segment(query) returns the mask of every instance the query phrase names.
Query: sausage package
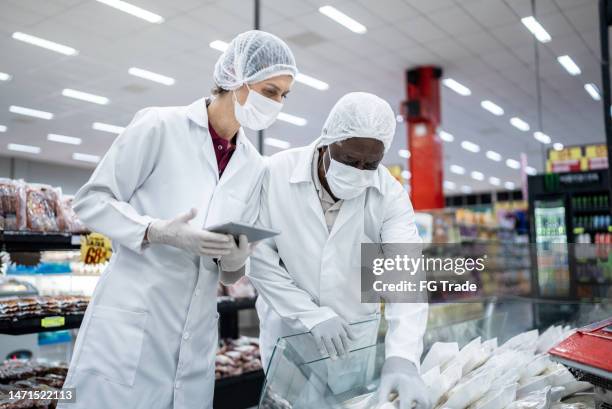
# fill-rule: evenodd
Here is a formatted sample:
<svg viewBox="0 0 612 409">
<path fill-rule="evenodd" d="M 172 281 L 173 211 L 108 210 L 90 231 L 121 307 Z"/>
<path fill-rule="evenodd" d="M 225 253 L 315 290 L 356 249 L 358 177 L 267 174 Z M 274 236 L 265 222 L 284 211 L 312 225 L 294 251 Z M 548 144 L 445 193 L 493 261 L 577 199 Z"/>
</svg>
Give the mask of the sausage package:
<svg viewBox="0 0 612 409">
<path fill-rule="evenodd" d="M 58 191 L 54 188 L 48 185 L 28 184 L 26 188 L 26 226 L 27 230 L 39 232 L 56 232 L 60 231 L 57 218 L 60 211 L 60 204 Z"/>
</svg>

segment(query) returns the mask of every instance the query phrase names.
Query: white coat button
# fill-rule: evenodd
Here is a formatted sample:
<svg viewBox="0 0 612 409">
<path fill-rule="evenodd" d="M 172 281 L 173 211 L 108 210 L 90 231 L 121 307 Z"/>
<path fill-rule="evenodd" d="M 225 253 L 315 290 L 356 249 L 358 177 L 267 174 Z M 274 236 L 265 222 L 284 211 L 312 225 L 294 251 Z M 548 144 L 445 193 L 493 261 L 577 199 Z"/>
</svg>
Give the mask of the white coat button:
<svg viewBox="0 0 612 409">
<path fill-rule="evenodd" d="M 186 340 L 188 340 L 190 336 L 189 332 L 185 332 L 183 335 L 183 339 Z"/>
<path fill-rule="evenodd" d="M 181 387 L 181 383 L 177 381 L 175 384 L 175 389 L 180 389 Z"/>
</svg>

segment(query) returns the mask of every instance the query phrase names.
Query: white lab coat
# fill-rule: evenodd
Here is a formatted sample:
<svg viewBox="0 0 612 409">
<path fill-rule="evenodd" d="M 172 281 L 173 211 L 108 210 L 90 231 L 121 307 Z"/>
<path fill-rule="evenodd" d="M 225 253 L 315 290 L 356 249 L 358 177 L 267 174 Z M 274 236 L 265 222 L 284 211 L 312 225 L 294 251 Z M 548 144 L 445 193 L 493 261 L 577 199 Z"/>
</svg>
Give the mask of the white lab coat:
<svg viewBox="0 0 612 409">
<path fill-rule="evenodd" d="M 215 356 L 218 344 L 216 295 L 219 277 L 218 269 L 212 258 L 195 256 L 171 246 L 155 244 L 142 247 L 145 230 L 152 219 L 170 219 L 194 207 L 198 209 L 198 216 L 189 223 L 196 227 L 206 227 L 228 221 L 254 222 L 257 216 L 260 190 L 265 168 L 262 158 L 240 129 L 236 149 L 220 180 L 208 124 L 205 98 L 185 107 L 158 107 L 141 110 L 113 144 L 89 180 L 75 196 L 75 210 L 85 224 L 112 239 L 114 253 L 108 267 L 99 281 L 79 332 L 65 387 L 76 388 L 77 403 L 65 405 L 66 409 L 150 408 L 163 409 L 212 408 Z"/>
<path fill-rule="evenodd" d="M 282 152 L 268 158 L 268 172 L 264 179 L 258 224 L 279 230 L 281 234 L 258 245 L 253 253 L 249 278 L 259 292 L 257 309 L 260 320 L 260 347 L 265 369 L 268 364 L 274 347 L 279 337 L 307 331 L 336 314 L 349 322 L 357 322 L 380 316 L 380 305 L 361 303 L 360 274 L 360 247 L 362 242 L 387 243 L 420 243 L 413 210 L 408 195 L 397 180 L 381 164 L 376 172 L 375 184 L 358 197 L 344 201 L 331 231 L 327 228 L 321 204 L 312 179 L 312 160 L 317 141 L 311 145 Z M 428 305 L 423 303 L 401 304 L 386 304 L 385 315 L 389 326 L 385 341 L 386 356 L 397 356 L 408 359 L 419 367 L 423 335 L 427 324 Z M 371 336 L 373 342 L 377 334 L 358 334 L 358 336 Z"/>
</svg>

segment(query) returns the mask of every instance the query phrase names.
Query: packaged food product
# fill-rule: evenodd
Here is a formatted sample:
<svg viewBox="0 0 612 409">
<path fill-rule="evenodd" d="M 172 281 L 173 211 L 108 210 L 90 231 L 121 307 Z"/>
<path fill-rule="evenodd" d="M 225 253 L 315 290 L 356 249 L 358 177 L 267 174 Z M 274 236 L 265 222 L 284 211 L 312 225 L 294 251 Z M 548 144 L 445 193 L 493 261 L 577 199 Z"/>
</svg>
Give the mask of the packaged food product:
<svg viewBox="0 0 612 409">
<path fill-rule="evenodd" d="M 59 231 L 57 220 L 59 209 L 59 196 L 57 192 L 53 187 L 47 185 L 29 184 L 26 187 L 26 226 L 27 230 L 42 232 L 55 232 Z"/>
<path fill-rule="evenodd" d="M 227 295 L 234 298 L 252 298 L 256 297 L 256 293 L 255 289 L 248 279 L 248 277 L 244 276 L 232 285 L 227 287 Z"/>
<path fill-rule="evenodd" d="M 60 203 L 59 211 L 57 219 L 58 221 L 58 228 L 63 231 L 74 233 L 82 233 L 88 230 L 82 223 L 78 218 L 72 206 L 73 201 L 73 197 L 69 196 L 61 196 Z"/>
<path fill-rule="evenodd" d="M 455 342 L 451 342 L 447 343 L 443 342 L 435 342 L 432 346 L 423 360 L 421 366 L 421 372 L 427 372 L 432 368 L 436 366 L 442 366 L 451 360 L 455 356 L 458 354 L 459 350 L 458 344 Z"/>
<path fill-rule="evenodd" d="M 23 181 L 0 178 L 0 230 L 11 231 L 24 230 L 26 225 L 25 208 L 25 186 Z"/>
</svg>

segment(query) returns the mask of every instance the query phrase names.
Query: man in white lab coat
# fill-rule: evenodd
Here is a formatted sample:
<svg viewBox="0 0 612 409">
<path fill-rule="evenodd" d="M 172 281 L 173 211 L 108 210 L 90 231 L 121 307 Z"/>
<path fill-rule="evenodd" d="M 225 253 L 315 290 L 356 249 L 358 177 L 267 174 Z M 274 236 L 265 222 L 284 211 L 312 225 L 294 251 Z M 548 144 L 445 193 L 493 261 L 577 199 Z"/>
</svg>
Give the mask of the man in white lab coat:
<svg viewBox="0 0 612 409">
<path fill-rule="evenodd" d="M 249 244 L 242 235 L 238 246 L 233 237 L 209 231 L 210 227 L 227 222 L 254 223 L 259 209 L 259 193 L 265 169 L 263 159 L 247 138 L 242 128 L 262 129 L 274 122 L 297 73 L 293 54 L 284 42 L 271 34 L 259 31 L 249 31 L 236 36 L 214 66 L 215 97 L 202 99 L 183 107 L 153 107 L 141 110 L 113 144 L 89 180 L 75 196 L 75 211 L 87 226 L 110 237 L 113 244 L 113 256 L 97 286 L 80 329 L 64 387 L 76 389 L 76 403 L 60 404 L 64 409 L 212 409 L 215 374 L 215 356 L 218 346 L 217 286 L 219 282 L 231 283 L 248 269 Z"/>
<path fill-rule="evenodd" d="M 323 128 L 321 137 L 308 146 L 285 151 L 268 158 L 268 175 L 264 178 L 259 225 L 282 231 L 280 235 L 259 244 L 253 253 L 250 279 L 259 292 L 257 309 L 260 320 L 260 344 L 263 364 L 267 368 L 273 348 L 280 337 L 310 330 L 321 350 L 333 357 L 346 354 L 352 329 L 346 324 L 377 316 L 380 305 L 360 302 L 360 243 L 420 243 L 411 203 L 405 190 L 380 162 L 391 144 L 395 131 L 395 116 L 388 103 L 372 94 L 356 92 L 343 96 L 332 109 Z M 426 390 L 418 371 L 428 310 L 427 303 L 386 304 L 385 312 L 388 328 L 385 340 L 386 359 L 382 372 L 379 400 L 386 401 L 391 391 L 399 392 L 402 409 L 411 408 L 414 401 L 418 408 L 429 408 Z"/>
</svg>

